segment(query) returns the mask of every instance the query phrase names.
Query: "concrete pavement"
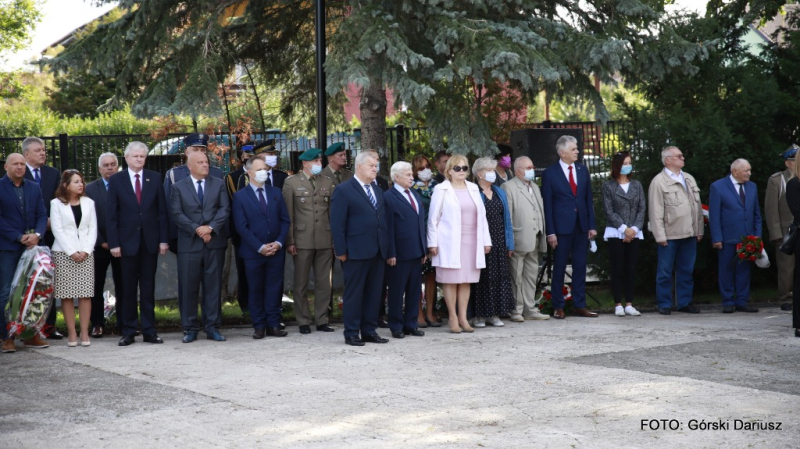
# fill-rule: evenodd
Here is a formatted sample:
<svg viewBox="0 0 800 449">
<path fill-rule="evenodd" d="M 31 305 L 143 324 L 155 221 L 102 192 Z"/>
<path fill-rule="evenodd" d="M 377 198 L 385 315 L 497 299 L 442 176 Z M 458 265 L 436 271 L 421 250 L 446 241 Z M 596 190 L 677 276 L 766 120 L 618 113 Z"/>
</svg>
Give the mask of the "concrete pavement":
<svg viewBox="0 0 800 449">
<path fill-rule="evenodd" d="M 800 436 L 800 338 L 792 337 L 791 314 L 771 307 L 757 314 L 722 314 L 717 310 L 694 315 L 678 314 L 619 318 L 605 313 L 596 319 L 572 318 L 542 322 L 506 323 L 506 327 L 479 329 L 473 334 L 450 335 L 447 327 L 426 330 L 426 335 L 356 348 L 344 345 L 340 324 L 335 333 L 302 335 L 291 325 L 289 337 L 252 340 L 250 328 L 222 329 L 229 341 L 220 343 L 203 340 L 182 345 L 179 334 L 162 334 L 165 345 L 137 344 L 121 349 L 114 338 L 95 339 L 89 348 L 66 348 L 66 342 L 55 342 L 49 349 L 0 354 L 0 447 L 124 447 L 362 448 L 477 447 L 508 448 L 638 448 L 797 447 Z M 752 428 L 780 422 L 780 430 L 737 430 L 735 426 Z M 717 430 L 691 430 L 702 423 L 722 426 Z"/>
</svg>

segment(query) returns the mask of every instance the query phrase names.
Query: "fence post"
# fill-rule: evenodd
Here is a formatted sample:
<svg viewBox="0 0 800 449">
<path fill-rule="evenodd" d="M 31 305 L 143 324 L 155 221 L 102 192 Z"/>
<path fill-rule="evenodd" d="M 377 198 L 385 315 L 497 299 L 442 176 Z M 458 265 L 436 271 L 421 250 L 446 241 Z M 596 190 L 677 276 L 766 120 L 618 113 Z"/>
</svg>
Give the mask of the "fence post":
<svg viewBox="0 0 800 449">
<path fill-rule="evenodd" d="M 403 124 L 398 124 L 394 127 L 396 128 L 397 152 L 397 161 L 406 161 L 405 154 L 405 128 Z"/>
<path fill-rule="evenodd" d="M 68 143 L 68 135 L 64 133 L 58 134 L 59 146 L 60 170 L 62 172 L 68 168 L 69 168 Z"/>
</svg>

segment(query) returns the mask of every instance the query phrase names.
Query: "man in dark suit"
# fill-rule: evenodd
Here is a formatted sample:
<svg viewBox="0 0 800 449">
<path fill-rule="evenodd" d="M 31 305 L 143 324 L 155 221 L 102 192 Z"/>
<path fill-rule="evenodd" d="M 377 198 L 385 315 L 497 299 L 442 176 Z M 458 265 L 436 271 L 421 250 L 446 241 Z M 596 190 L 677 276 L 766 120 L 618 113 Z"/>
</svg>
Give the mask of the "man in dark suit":
<svg viewBox="0 0 800 449">
<path fill-rule="evenodd" d="M 746 159 L 737 159 L 730 166 L 731 175 L 711 183 L 709 198 L 709 224 L 712 246 L 719 251 L 718 263 L 719 285 L 722 297 L 723 313 L 732 313 L 736 311 L 755 313 L 759 310 L 748 305 L 750 290 L 750 274 L 752 262 L 748 260 L 740 260 L 736 257 L 737 247 L 743 236 L 754 236 L 761 237 L 762 229 L 762 221 L 756 184 L 750 181 L 751 167 Z"/>
<path fill-rule="evenodd" d="M 0 179 L 0 337 L 3 341 L 2 352 L 7 353 L 15 352 L 14 338 L 8 338 L 5 310 L 17 265 L 25 249 L 38 245 L 47 227 L 47 217 L 41 191 L 36 184 L 24 179 L 25 169 L 25 158 L 16 152 L 8 155 L 5 166 L 6 176 Z M 50 345 L 41 341 L 38 335 L 24 342 L 26 347 L 45 348 Z"/>
<path fill-rule="evenodd" d="M 241 243 L 241 239 L 236 230 L 232 213 L 230 213 L 228 230 L 234 249 L 237 274 L 237 300 L 242 313 L 249 313 L 248 304 L 248 299 L 249 293 L 247 280 L 245 263 L 240 254 Z M 238 191 L 246 187 L 249 183 L 249 179 L 245 171 L 245 164 L 248 159 L 253 156 L 253 144 L 249 143 L 242 146 L 240 152 L 241 165 L 237 170 L 233 171 L 226 176 L 226 186 L 230 203 L 232 203 L 234 194 Z"/>
<path fill-rule="evenodd" d="M 417 316 L 419 312 L 419 299 L 421 295 L 421 271 L 427 252 L 426 219 L 421 196 L 413 189 L 414 179 L 411 163 L 400 161 L 391 166 L 391 175 L 395 187 L 388 190 L 384 196 L 389 239 L 387 267 L 389 316 L 388 322 L 393 338 L 402 338 L 406 335 L 423 336 L 424 332 L 418 329 Z"/>
<path fill-rule="evenodd" d="M 168 249 L 167 206 L 160 174 L 154 171 L 144 169 L 148 148 L 144 143 L 135 141 L 128 144 L 124 153 L 128 168 L 110 177 L 107 201 L 107 236 L 111 255 L 121 259 L 123 291 L 123 302 L 117 302 L 118 314 L 122 321 L 122 337 L 119 342 L 119 346 L 127 346 L 133 343 L 139 324 L 137 313 L 137 297 L 139 301 L 143 342 L 164 343 L 155 331 L 155 277 L 159 255 L 165 255 Z"/>
<path fill-rule="evenodd" d="M 334 188 L 331 205 L 331 229 L 335 256 L 343 263 L 345 286 L 343 302 L 344 334 L 346 344 L 354 346 L 363 346 L 364 342 L 385 343 L 389 341 L 381 337 L 376 333 L 378 313 L 385 262 L 388 258 L 388 241 L 383 192 L 373 184 L 377 174 L 378 160 L 372 152 L 362 152 L 356 159 L 356 176 Z"/>
<path fill-rule="evenodd" d="M 559 162 L 546 169 L 543 175 L 542 194 L 545 212 L 545 225 L 548 245 L 553 249 L 553 276 L 551 290 L 554 309 L 554 318 L 563 320 L 565 303 L 562 291 L 567 263 L 570 258 L 572 263 L 572 286 L 573 304 L 572 313 L 577 316 L 588 317 L 597 317 L 596 313 L 586 310 L 585 283 L 589 241 L 597 235 L 596 230 L 590 176 L 586 167 L 577 163 L 579 153 L 576 139 L 571 136 L 563 136 L 557 141 L 556 148 L 560 158 Z"/>
<path fill-rule="evenodd" d="M 60 170 L 46 165 L 47 154 L 43 140 L 37 137 L 27 137 L 22 143 L 22 149 L 26 167 L 25 178 L 36 183 L 40 187 L 48 219 L 47 230 L 41 243 L 49 247 L 54 243 L 54 237 L 50 229 L 50 224 L 49 220 L 51 203 L 60 182 L 61 174 Z M 64 336 L 55 329 L 56 315 L 56 307 L 52 307 L 47 318 L 43 334 L 48 338 L 61 340 Z"/>
<path fill-rule="evenodd" d="M 94 255 L 95 285 L 91 314 L 92 338 L 102 338 L 104 330 L 104 289 L 108 267 L 111 265 L 117 303 L 122 301 L 123 294 L 121 260 L 112 256 L 109 250 L 107 232 L 107 211 L 108 181 L 110 177 L 118 172 L 118 163 L 116 155 L 112 153 L 103 153 L 98 160 L 98 167 L 101 177 L 86 186 L 86 193 L 95 203 L 95 209 L 97 217 L 98 231 Z M 121 322 L 118 318 L 117 329 L 121 330 Z"/>
<path fill-rule="evenodd" d="M 276 148 L 275 139 L 269 139 L 256 145 L 253 150 L 254 154 L 265 162 L 267 167 L 267 178 L 264 184 L 270 186 L 282 189 L 285 181 L 288 176 L 287 173 L 278 169 L 280 152 Z"/>
<path fill-rule="evenodd" d="M 250 293 L 248 304 L 254 330 L 253 339 L 261 339 L 267 336 L 284 337 L 288 333 L 280 328 L 281 308 L 285 253 L 285 243 L 290 225 L 290 218 L 280 189 L 265 184 L 267 179 L 268 167 L 261 158 L 255 157 L 248 160 L 245 167 L 249 177 L 249 185 L 236 193 L 233 198 L 234 223 L 241 238 L 240 256 L 245 260 Z"/>
<path fill-rule="evenodd" d="M 204 152 L 193 152 L 187 158 L 187 165 L 190 171 L 190 177 L 178 182 L 172 186 L 170 202 L 170 212 L 178 229 L 178 276 L 183 290 L 180 304 L 181 323 L 185 333 L 183 343 L 189 343 L 195 341 L 200 328 L 197 317 L 198 297 L 201 284 L 203 292 L 202 311 L 203 315 L 203 326 L 209 340 L 226 341 L 219 331 L 221 323 L 221 289 L 224 254 L 227 247 L 227 229 L 229 210 L 229 201 L 224 184 L 221 180 L 209 175 L 209 160 Z"/>
</svg>

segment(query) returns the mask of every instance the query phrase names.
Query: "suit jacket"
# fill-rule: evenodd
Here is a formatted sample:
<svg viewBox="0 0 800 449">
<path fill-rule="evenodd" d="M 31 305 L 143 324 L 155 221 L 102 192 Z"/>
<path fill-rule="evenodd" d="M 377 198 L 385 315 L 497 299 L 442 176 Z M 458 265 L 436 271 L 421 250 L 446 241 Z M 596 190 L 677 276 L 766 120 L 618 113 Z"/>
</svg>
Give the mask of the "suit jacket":
<svg viewBox="0 0 800 449">
<path fill-rule="evenodd" d="M 711 184 L 709 196 L 709 225 L 712 243 L 722 242 L 727 243 L 739 243 L 744 235 L 761 236 L 762 228 L 762 222 L 756 184 L 751 181 L 744 183 L 745 193 L 745 205 L 741 202 L 739 194 L 729 177 L 725 177 Z"/>
<path fill-rule="evenodd" d="M 204 200 L 201 205 L 197 192 L 197 188 L 190 176 L 172 185 L 170 201 L 170 213 L 178 231 L 178 252 L 195 252 L 202 251 L 206 246 L 210 249 L 223 249 L 227 247 L 227 230 L 230 207 L 229 199 L 222 180 L 211 176 L 206 176 L 204 184 Z M 211 240 L 206 244 L 195 232 L 197 228 L 204 225 L 209 225 L 213 230 Z"/>
<path fill-rule="evenodd" d="M 603 184 L 602 191 L 603 206 L 606 217 L 607 226 L 615 228 L 620 228 L 623 224 L 629 227 L 635 227 L 642 231 L 643 230 L 646 213 L 646 204 L 644 191 L 640 182 L 635 180 L 631 180 L 627 193 L 616 180 L 610 179 Z"/>
<path fill-rule="evenodd" d="M 125 169 L 109 177 L 109 187 L 106 208 L 108 245 L 110 249 L 121 248 L 123 256 L 137 255 L 142 244 L 149 254 L 158 254 L 160 243 L 168 243 L 167 206 L 160 174 L 154 171 L 145 169 L 141 172 L 142 196 L 141 205 L 137 201 L 130 178 L 129 170 Z"/>
<path fill-rule="evenodd" d="M 172 219 L 172 215 L 169 211 L 169 206 L 172 186 L 176 183 L 190 177 L 190 173 L 187 165 L 186 164 L 174 167 L 168 170 L 164 178 L 164 194 L 168 205 L 167 207 L 168 211 L 167 214 L 169 225 L 169 238 L 173 240 L 178 238 L 178 231 L 176 226 Z M 225 175 L 223 173 L 219 168 L 213 167 L 209 167 L 209 177 L 214 177 L 223 180 Z"/>
<path fill-rule="evenodd" d="M 47 213 L 42 197 L 42 191 L 34 181 L 23 180 L 23 191 L 25 207 L 24 211 L 17 198 L 14 185 L 7 175 L 0 179 L 0 250 L 16 251 L 24 248 L 18 241 L 27 231 L 32 229 L 43 238 L 47 227 Z"/>
<path fill-rule="evenodd" d="M 427 254 L 426 216 L 421 197 L 413 188 L 408 190 L 417 202 L 417 212 L 413 209 L 411 204 L 405 196 L 395 188 L 391 188 L 385 194 L 384 198 L 386 210 L 387 226 L 389 238 L 388 258 L 395 257 L 399 260 L 407 260 L 420 259 Z"/>
<path fill-rule="evenodd" d="M 444 182 L 435 186 L 429 212 L 427 229 L 428 247 L 438 247 L 438 254 L 432 257 L 432 266 L 457 269 L 461 267 L 461 209 L 459 199 L 449 180 L 445 180 Z M 492 246 L 484 204 L 477 185 L 467 181 L 467 189 L 477 209 L 476 267 L 480 269 L 485 268 L 485 259 L 484 246 Z"/>
<path fill-rule="evenodd" d="M 330 200 L 334 189 L 330 178 L 316 175 L 313 186 L 305 172 L 301 171 L 299 174 L 289 177 L 284 184 L 282 192 L 291 220 L 291 226 L 287 238 L 287 245 L 295 245 L 301 249 L 332 249 L 332 243 L 330 227 Z"/>
<path fill-rule="evenodd" d="M 542 191 L 545 213 L 545 223 L 546 235 L 561 234 L 572 234 L 575 230 L 576 221 L 579 222 L 580 232 L 587 232 L 596 229 L 590 176 L 587 168 L 581 164 L 574 163 L 577 188 L 577 194 L 573 195 L 569 182 L 563 171 L 559 162 L 544 170 L 542 185 Z"/>
<path fill-rule="evenodd" d="M 506 194 L 513 230 L 514 240 L 514 250 L 523 253 L 534 251 L 543 252 L 547 251 L 544 210 L 543 203 L 539 187 L 531 181 L 532 193 L 528 193 L 527 186 L 525 182 L 515 176 L 500 186 Z"/>
<path fill-rule="evenodd" d="M 106 215 L 108 191 L 105 187 L 104 180 L 100 178 L 86 185 L 86 195 L 94 201 L 94 208 L 96 217 L 97 229 L 97 236 L 95 246 L 96 248 L 100 248 L 103 243 L 107 243 L 107 219 Z"/>
<path fill-rule="evenodd" d="M 388 245 L 386 215 L 384 200 L 384 193 L 379 187 L 371 189 L 377 203 L 377 209 L 373 206 L 358 179 L 354 177 L 335 188 L 331 200 L 331 232 L 333 241 L 334 251 L 337 256 L 346 255 L 348 259 L 361 260 L 370 259 L 378 255 L 384 260 L 388 258 Z"/>
<path fill-rule="evenodd" d="M 90 254 L 94 251 L 98 229 L 94 202 L 91 198 L 84 196 L 80 198 L 81 218 L 80 224 L 76 226 L 74 214 L 70 205 L 62 203 L 58 198 L 51 200 L 51 229 L 55 238 L 52 250 L 63 252 L 70 256 L 77 252 L 84 252 Z"/>
<path fill-rule="evenodd" d="M 390 186 L 387 180 L 379 175 L 375 178 L 375 183 L 385 192 L 389 190 Z"/>
<path fill-rule="evenodd" d="M 61 172 L 57 169 L 46 165 L 40 166 L 40 174 L 41 182 L 40 186 L 45 207 L 48 217 L 50 216 L 51 207 L 51 203 L 60 182 Z M 26 165 L 26 171 L 24 178 L 32 182 L 37 185 L 34 180 L 33 175 Z"/>
<path fill-rule="evenodd" d="M 781 172 L 775 173 L 768 180 L 765 198 L 765 214 L 767 229 L 771 240 L 782 239 L 793 219 L 793 218 L 786 199 L 786 183 L 792 178 L 792 174 L 788 169 Z"/>
<path fill-rule="evenodd" d="M 264 185 L 268 212 L 265 217 L 255 192 L 251 187 L 243 188 L 233 196 L 233 208 L 234 222 L 238 233 L 241 237 L 241 244 L 239 256 L 245 259 L 252 259 L 265 257 L 258 252 L 262 245 L 278 241 L 285 248 L 286 237 L 291 223 L 287 209 L 279 188 Z"/>
</svg>

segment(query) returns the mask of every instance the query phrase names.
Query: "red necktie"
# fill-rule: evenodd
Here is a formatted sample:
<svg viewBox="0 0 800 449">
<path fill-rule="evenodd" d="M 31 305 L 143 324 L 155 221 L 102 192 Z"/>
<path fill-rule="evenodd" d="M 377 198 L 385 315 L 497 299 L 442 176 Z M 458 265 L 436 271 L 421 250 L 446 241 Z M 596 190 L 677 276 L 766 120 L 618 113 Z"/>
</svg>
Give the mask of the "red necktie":
<svg viewBox="0 0 800 449">
<path fill-rule="evenodd" d="M 570 165 L 568 168 L 569 168 L 569 182 L 573 195 L 576 196 L 577 194 L 577 186 L 574 179 L 572 169 L 573 171 L 573 166 Z"/>
<path fill-rule="evenodd" d="M 135 193 L 137 200 L 138 204 L 141 204 L 141 187 L 140 178 L 139 180 L 140 175 L 139 174 L 135 174 Z"/>
<path fill-rule="evenodd" d="M 407 194 L 412 207 L 413 208 L 415 212 L 417 212 L 417 208 L 415 203 L 412 198 L 409 190 L 407 189 L 405 189 L 405 193 Z"/>
</svg>

